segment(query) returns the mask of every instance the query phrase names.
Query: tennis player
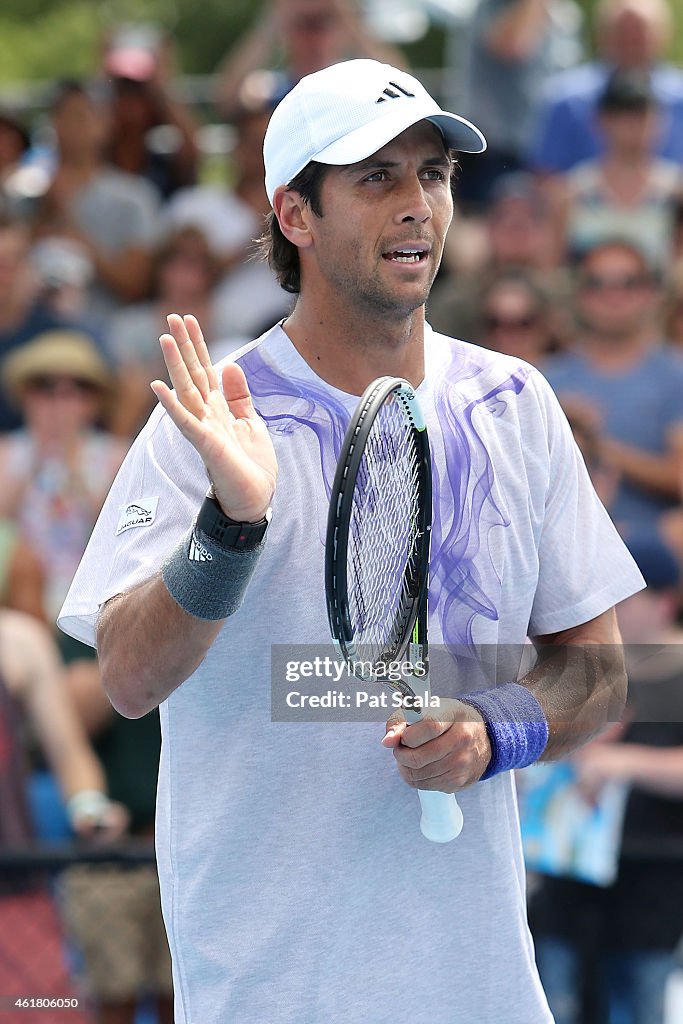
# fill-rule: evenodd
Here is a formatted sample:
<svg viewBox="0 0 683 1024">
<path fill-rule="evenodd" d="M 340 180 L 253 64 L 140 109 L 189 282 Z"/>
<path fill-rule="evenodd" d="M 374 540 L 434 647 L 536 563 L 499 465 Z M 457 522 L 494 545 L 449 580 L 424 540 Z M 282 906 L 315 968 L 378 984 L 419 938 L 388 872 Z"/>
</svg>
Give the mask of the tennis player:
<svg viewBox="0 0 683 1024">
<path fill-rule="evenodd" d="M 642 580 L 593 490 L 554 396 L 539 373 L 526 363 L 434 334 L 425 322 L 425 306 L 452 216 L 452 151 L 481 151 L 486 143 L 475 126 L 439 107 L 415 78 L 389 66 L 358 59 L 305 77 L 274 111 L 265 142 L 266 188 L 272 207 L 269 254 L 282 283 L 298 296 L 293 314 L 214 370 L 195 319 L 172 314 L 161 344 L 175 390 L 153 383 L 160 404 L 134 444 L 107 501 L 62 612 L 63 629 L 98 648 L 105 688 L 118 711 L 135 718 L 160 705 L 164 739 L 159 782 L 157 848 L 165 919 L 173 955 L 178 1024 L 446 1024 L 551 1024 L 526 923 L 523 868 L 511 769 L 567 750 L 595 732 L 624 696 L 625 679 L 618 659 L 588 676 L 578 658 L 456 699 L 466 686 L 449 693 L 437 719 L 408 726 L 397 713 L 384 733 L 379 724 L 279 723 L 271 720 L 271 645 L 325 643 L 329 637 L 324 594 L 324 545 L 329 491 L 346 424 L 362 390 L 379 374 L 401 375 L 418 388 L 433 448 L 435 494 L 430 636 L 447 645 L 523 645 L 528 635 L 560 646 L 618 644 L 613 605 L 642 587 Z M 462 835 L 448 846 L 433 845 L 420 835 L 414 788 L 458 791 L 466 822 Z M 433 686 L 448 689 L 449 673 L 432 671 Z"/>
</svg>

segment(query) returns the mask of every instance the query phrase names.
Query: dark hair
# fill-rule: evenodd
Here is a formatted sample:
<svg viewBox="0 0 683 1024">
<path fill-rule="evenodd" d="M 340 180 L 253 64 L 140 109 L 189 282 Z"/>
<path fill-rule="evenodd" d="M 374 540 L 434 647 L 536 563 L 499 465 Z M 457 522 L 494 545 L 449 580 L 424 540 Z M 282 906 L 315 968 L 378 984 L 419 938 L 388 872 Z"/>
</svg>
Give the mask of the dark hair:
<svg viewBox="0 0 683 1024">
<path fill-rule="evenodd" d="M 110 90 L 108 86 L 102 83 L 93 82 L 85 79 L 62 79 L 57 83 L 52 92 L 48 107 L 51 114 L 56 114 L 65 103 L 74 96 L 85 98 L 96 107 L 100 107 L 109 102 L 110 98 Z"/>
<path fill-rule="evenodd" d="M 298 248 L 283 235 L 277 218 L 272 210 L 266 216 L 265 230 L 258 240 L 259 257 L 268 263 L 275 273 L 279 284 L 286 291 L 293 294 L 298 294 L 300 290 L 300 265 Z M 327 170 L 327 166 L 312 160 L 288 185 L 288 190 L 297 191 L 316 216 L 322 217 L 321 195 L 322 183 Z"/>
<path fill-rule="evenodd" d="M 597 104 L 599 112 L 608 113 L 633 112 L 644 112 L 656 106 L 657 102 L 653 89 L 650 74 L 644 71 L 619 69 L 614 71 L 608 79 L 602 92 L 598 98 Z"/>
</svg>

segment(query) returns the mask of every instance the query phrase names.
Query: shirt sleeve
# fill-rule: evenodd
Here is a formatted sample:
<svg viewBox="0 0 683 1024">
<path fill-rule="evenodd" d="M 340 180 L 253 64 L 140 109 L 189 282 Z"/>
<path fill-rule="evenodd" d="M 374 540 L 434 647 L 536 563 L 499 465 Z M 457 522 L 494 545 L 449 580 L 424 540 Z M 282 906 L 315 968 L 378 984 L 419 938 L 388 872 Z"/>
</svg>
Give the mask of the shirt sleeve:
<svg viewBox="0 0 683 1024">
<path fill-rule="evenodd" d="M 595 491 L 568 422 L 550 386 L 540 373 L 535 373 L 531 381 L 536 389 L 541 413 L 545 420 L 549 463 L 548 485 L 539 544 L 539 576 L 529 624 L 529 635 L 536 636 L 555 633 L 591 620 L 644 587 L 642 576 Z"/>
<path fill-rule="evenodd" d="M 65 632 L 79 640 L 94 647 L 97 616 L 102 605 L 112 597 L 151 577 L 159 570 L 164 560 L 186 533 L 194 519 L 208 488 L 208 480 L 204 464 L 195 450 L 183 437 L 164 411 L 159 406 L 132 446 L 117 475 L 94 529 L 59 616 L 58 625 Z"/>
</svg>

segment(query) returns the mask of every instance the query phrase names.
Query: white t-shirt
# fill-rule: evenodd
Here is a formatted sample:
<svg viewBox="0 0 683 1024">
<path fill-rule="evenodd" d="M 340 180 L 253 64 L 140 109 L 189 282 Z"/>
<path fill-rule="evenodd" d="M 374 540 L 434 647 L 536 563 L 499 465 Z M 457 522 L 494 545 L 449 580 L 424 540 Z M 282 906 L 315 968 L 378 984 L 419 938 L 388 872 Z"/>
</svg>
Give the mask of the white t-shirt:
<svg viewBox="0 0 683 1024">
<path fill-rule="evenodd" d="M 509 772 L 473 786 L 459 794 L 466 824 L 458 840 L 441 847 L 420 836 L 417 794 L 401 781 L 379 723 L 271 722 L 271 644 L 321 644 L 329 639 L 324 593 L 324 547 L 329 491 L 346 423 L 357 400 L 319 380 L 278 326 L 236 355 L 273 437 L 281 469 L 268 539 L 241 609 L 228 620 L 200 668 L 161 705 L 163 739 L 157 817 L 157 847 L 164 911 L 173 957 L 178 1024 L 406 1024 L 466 1021 L 470 1024 L 551 1024 L 526 923 L 524 874 L 514 787 Z M 529 365 L 426 331 L 427 376 L 418 392 L 427 420 L 433 452 L 435 497 L 431 639 L 459 643 L 523 644 L 527 633 L 550 633 L 589 620 L 641 587 L 642 581 L 591 487 L 563 415 L 545 380 Z M 98 608 L 106 599 L 152 574 L 188 529 L 206 492 L 203 464 L 160 409 L 136 441 L 111 493 L 62 613 L 61 628 L 92 644 Z M 156 510 L 151 523 L 116 532 L 131 504 Z"/>
</svg>

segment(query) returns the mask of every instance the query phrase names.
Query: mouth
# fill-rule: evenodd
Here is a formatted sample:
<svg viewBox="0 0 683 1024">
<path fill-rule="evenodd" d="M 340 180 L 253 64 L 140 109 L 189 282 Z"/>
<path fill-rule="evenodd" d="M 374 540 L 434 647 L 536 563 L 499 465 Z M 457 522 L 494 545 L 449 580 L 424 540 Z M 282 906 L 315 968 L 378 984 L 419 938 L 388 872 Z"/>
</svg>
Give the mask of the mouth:
<svg viewBox="0 0 683 1024">
<path fill-rule="evenodd" d="M 412 246 L 402 246 L 393 250 L 387 251 L 382 254 L 382 258 L 389 262 L 413 265 L 426 262 L 429 256 L 429 249 L 424 246 Z"/>
</svg>

